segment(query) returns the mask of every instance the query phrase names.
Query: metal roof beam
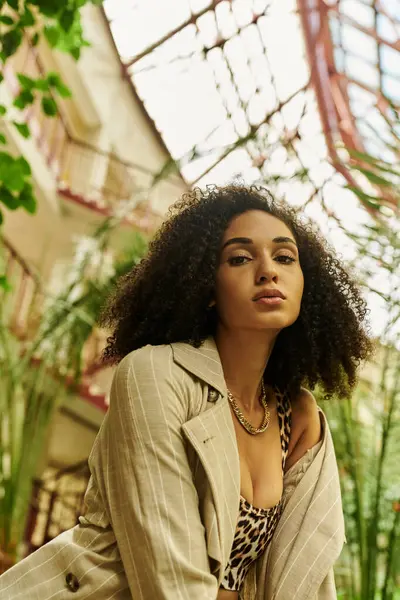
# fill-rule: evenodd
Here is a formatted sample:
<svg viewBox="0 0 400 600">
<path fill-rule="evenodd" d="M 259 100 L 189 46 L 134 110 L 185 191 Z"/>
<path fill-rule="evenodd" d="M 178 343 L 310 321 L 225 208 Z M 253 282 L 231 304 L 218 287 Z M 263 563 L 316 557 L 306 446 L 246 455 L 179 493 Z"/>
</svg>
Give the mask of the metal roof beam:
<svg viewBox="0 0 400 600">
<path fill-rule="evenodd" d="M 212 2 L 206 7 L 197 13 L 193 13 L 188 19 L 178 26 L 160 38 L 155 42 L 146 48 L 141 52 L 124 63 L 126 67 L 130 67 L 134 64 L 153 51 L 158 47 L 164 43 L 169 39 L 181 31 L 188 26 L 195 23 L 199 18 L 208 12 L 215 9 L 216 6 L 224 0 L 212 0 Z"/>
</svg>

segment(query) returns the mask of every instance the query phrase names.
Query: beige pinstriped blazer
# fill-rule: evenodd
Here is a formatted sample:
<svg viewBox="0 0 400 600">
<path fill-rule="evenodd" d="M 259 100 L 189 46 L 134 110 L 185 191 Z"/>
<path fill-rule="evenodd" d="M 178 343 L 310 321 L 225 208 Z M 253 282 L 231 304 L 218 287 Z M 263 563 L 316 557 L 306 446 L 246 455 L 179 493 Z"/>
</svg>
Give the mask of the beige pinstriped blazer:
<svg viewBox="0 0 400 600">
<path fill-rule="evenodd" d="M 240 476 L 238 450 L 219 356 L 213 339 L 209 339 L 199 350 L 182 343 L 140 349 L 125 357 L 118 367 L 113 381 L 110 406 L 89 458 L 91 477 L 86 497 L 87 511 L 76 527 L 62 534 L 8 571 L 0 579 L 0 600 L 215 600 L 234 537 L 239 504 Z M 269 549 L 249 573 L 242 596 L 253 600 L 332 600 L 336 597 L 332 568 L 345 540 L 338 475 L 331 436 L 322 412 L 323 440 L 286 473 L 284 483 L 284 510 Z"/>
</svg>

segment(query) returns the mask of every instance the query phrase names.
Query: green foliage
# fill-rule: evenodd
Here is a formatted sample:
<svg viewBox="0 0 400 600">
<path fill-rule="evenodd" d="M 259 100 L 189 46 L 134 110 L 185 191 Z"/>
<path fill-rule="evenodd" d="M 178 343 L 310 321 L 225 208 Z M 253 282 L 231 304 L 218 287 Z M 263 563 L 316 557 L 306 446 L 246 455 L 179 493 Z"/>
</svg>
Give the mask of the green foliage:
<svg viewBox="0 0 400 600">
<path fill-rule="evenodd" d="M 50 96 L 43 96 L 42 100 L 41 101 L 43 112 L 48 116 L 52 117 L 56 115 L 57 113 L 57 105 L 53 98 Z"/>
<path fill-rule="evenodd" d="M 22 137 L 26 138 L 26 139 L 30 137 L 30 130 L 27 124 L 26 123 L 22 123 L 15 121 L 12 122 Z"/>
<path fill-rule="evenodd" d="M 23 208 L 31 213 L 35 212 L 36 203 L 31 182 L 30 183 L 31 170 L 27 161 L 22 157 L 15 158 L 5 152 L 0 152 L 0 202 L 10 210 L 15 210 L 19 208 Z"/>
<path fill-rule="evenodd" d="M 53 48 L 69 54 L 75 59 L 79 59 L 82 48 L 89 45 L 83 34 L 80 11 L 90 0 L 70 0 L 66 2 L 54 2 L 54 0 L 27 0 L 23 2 L 16 0 L 0 1 L 0 62 L 4 68 L 9 60 L 17 53 L 24 39 L 27 39 L 32 46 L 37 46 L 42 38 Z M 37 102 L 46 117 L 53 118 L 58 114 L 57 98 L 69 98 L 72 94 L 57 73 L 50 72 L 41 77 L 34 79 L 22 73 L 16 73 L 20 89 L 13 102 L 13 108 L 23 112 Z M 23 183 L 17 172 L 18 164 L 13 160 L 6 163 L 12 165 L 12 173 L 8 178 L 0 179 L 0 206 L 13 210 L 22 207 L 33 213 L 36 206 L 31 175 L 26 175 Z M 22 137 L 30 138 L 30 130 L 23 114 L 21 119 L 13 119 L 12 123 Z M 7 107 L 0 104 L 0 117 L 7 117 Z M 7 137 L 1 132 L 0 144 L 7 146 Z M 4 78 L 0 73 L 0 85 Z M 3 158 L 7 153 L 6 148 L 2 154 Z M 96 0 L 93 4 L 102 4 Z M 2 219 L 0 210 L 0 224 Z M 15 185 L 21 189 L 16 190 Z"/>
<path fill-rule="evenodd" d="M 6 59 L 13 55 L 18 49 L 22 41 L 22 31 L 14 26 L 13 28 L 8 31 L 2 35 L 1 44 L 1 55 L 3 59 Z"/>
<path fill-rule="evenodd" d="M 348 164 L 356 179 L 356 185 L 345 186 L 351 190 L 368 209 L 373 209 L 379 221 L 382 215 L 395 214 L 400 207 L 400 162 L 399 158 L 400 140 L 400 114 L 387 98 L 389 110 L 386 120 L 393 143 L 387 143 L 387 149 L 393 155 L 394 161 L 386 160 L 379 156 L 375 156 L 352 149 L 347 149 L 350 159 Z"/>
<path fill-rule="evenodd" d="M 374 370 L 376 377 L 375 381 L 361 382 L 351 400 L 334 400 L 327 403 L 321 402 L 330 423 L 334 439 L 340 474 L 346 529 L 347 542 L 336 568 L 336 582 L 346 600 L 358 597 L 364 600 L 392 600 L 400 573 L 395 561 L 400 542 L 400 532 L 398 512 L 394 509 L 399 498 L 400 478 L 398 467 L 400 424 L 400 403 L 399 392 L 400 356 L 398 350 L 391 346 L 382 347 Z M 368 375 L 373 371 L 370 367 Z"/>
<path fill-rule="evenodd" d="M 31 483 L 41 456 L 49 423 L 54 411 L 69 389 L 78 386 L 82 374 L 84 345 L 95 330 L 103 303 L 113 290 L 118 277 L 126 273 L 145 253 L 147 246 L 141 235 L 133 236 L 132 243 L 121 255 L 110 259 L 108 249 L 110 234 L 117 223 L 107 219 L 91 238 L 81 238 L 74 258 L 63 280 L 64 284 L 59 293 L 46 294 L 40 286 L 38 295 L 34 297 L 30 311 L 37 323 L 26 343 L 11 331 L 8 320 L 14 306 L 16 290 L 3 278 L 0 285 L 5 291 L 0 299 L 0 399 L 2 403 L 0 420 L 0 548 L 12 556 L 17 556 L 24 529 L 31 492 Z"/>
<path fill-rule="evenodd" d="M 347 543 L 337 566 L 336 579 L 343 598 L 350 600 L 357 598 L 365 600 L 394 600 L 395 591 L 400 579 L 400 563 L 397 558 L 400 550 L 400 472 L 398 468 L 398 458 L 400 450 L 400 234 L 398 220 L 390 209 L 387 219 L 377 219 L 358 227 L 356 234 L 343 227 L 347 236 L 355 242 L 357 250 L 356 266 L 361 283 L 370 294 L 376 294 L 384 304 L 386 318 L 380 338 L 378 350 L 373 364 L 368 365 L 352 399 L 322 403 L 332 429 L 341 480 L 347 539 Z M 369 163 L 372 169 L 376 168 L 378 160 L 363 154 L 363 171 Z M 395 199 L 398 193 L 396 182 L 392 181 L 390 189 L 389 199 Z M 381 212 L 383 201 L 380 199 L 378 216 Z"/>
</svg>

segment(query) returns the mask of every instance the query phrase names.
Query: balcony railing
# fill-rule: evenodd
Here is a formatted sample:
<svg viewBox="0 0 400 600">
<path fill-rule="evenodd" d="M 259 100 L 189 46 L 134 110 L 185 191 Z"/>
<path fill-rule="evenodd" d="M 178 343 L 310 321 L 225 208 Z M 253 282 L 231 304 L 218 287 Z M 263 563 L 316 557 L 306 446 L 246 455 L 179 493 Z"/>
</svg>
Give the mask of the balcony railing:
<svg viewBox="0 0 400 600">
<path fill-rule="evenodd" d="M 28 516 L 25 538 L 28 553 L 32 552 L 41 546 L 53 539 L 62 532 L 76 525 L 80 515 L 84 514 L 84 496 L 89 479 L 89 468 L 86 460 L 75 465 L 56 471 L 52 471 L 41 479 L 34 480 L 31 503 Z"/>
<path fill-rule="evenodd" d="M 79 203 L 90 207 L 105 215 L 109 215 L 120 202 L 130 200 L 133 206 L 132 213 L 127 220 L 142 229 L 151 230 L 159 224 L 160 216 L 153 211 L 148 200 L 144 200 L 142 192 L 150 189 L 155 174 L 142 166 L 121 159 L 112 152 L 105 151 L 86 141 L 78 139 L 71 134 L 65 118 L 60 110 L 54 118 L 43 114 L 39 99 L 25 110 L 25 121 L 28 123 L 36 143 L 57 181 L 59 193 Z M 20 92 L 16 73 L 20 72 L 32 78 L 42 77 L 46 75 L 46 70 L 41 60 L 37 49 L 25 41 L 18 53 L 5 71 L 5 78 L 14 97 Z"/>
<path fill-rule="evenodd" d="M 5 325 L 21 340 L 31 340 L 39 324 L 45 296 L 45 292 L 39 279 L 10 243 L 5 238 L 1 238 L 0 247 L 2 254 L 2 266 L 1 273 L 6 275 L 8 285 L 10 289 L 7 293 L 0 288 L 0 302 L 1 310 L 0 315 Z M 107 406 L 105 393 L 92 383 L 93 374 L 107 366 L 100 359 L 106 335 L 102 330 L 95 328 L 84 346 L 82 356 L 82 379 L 79 384 L 78 389 L 79 396 L 85 399 L 98 408 L 105 411 Z M 66 386 L 71 382 L 67 377 Z"/>
<path fill-rule="evenodd" d="M 35 308 L 41 295 L 40 283 L 38 278 L 9 242 L 3 238 L 2 239 L 4 270 L 10 290 L 7 293 L 3 291 L 0 294 L 0 301 L 2 305 L 2 316 L 6 325 L 21 338 L 26 338 L 29 334 L 29 328 L 32 324 L 34 317 Z"/>
</svg>

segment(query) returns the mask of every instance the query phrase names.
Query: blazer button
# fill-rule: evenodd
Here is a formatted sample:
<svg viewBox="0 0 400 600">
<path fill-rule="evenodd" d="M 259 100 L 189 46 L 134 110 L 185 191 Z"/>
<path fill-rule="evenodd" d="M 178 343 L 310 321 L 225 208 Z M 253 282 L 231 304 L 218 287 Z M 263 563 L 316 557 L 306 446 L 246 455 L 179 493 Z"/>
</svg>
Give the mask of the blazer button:
<svg viewBox="0 0 400 600">
<path fill-rule="evenodd" d="M 208 392 L 208 396 L 207 401 L 213 403 L 215 403 L 218 399 L 219 395 L 218 391 L 213 388 L 209 388 Z"/>
<path fill-rule="evenodd" d="M 80 586 L 79 582 L 77 578 L 74 574 L 70 572 L 66 576 L 66 584 L 70 591 L 74 592 L 74 593 L 78 591 Z"/>
</svg>

